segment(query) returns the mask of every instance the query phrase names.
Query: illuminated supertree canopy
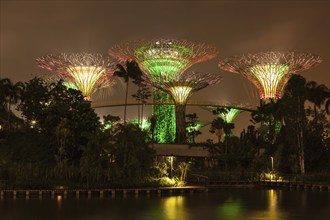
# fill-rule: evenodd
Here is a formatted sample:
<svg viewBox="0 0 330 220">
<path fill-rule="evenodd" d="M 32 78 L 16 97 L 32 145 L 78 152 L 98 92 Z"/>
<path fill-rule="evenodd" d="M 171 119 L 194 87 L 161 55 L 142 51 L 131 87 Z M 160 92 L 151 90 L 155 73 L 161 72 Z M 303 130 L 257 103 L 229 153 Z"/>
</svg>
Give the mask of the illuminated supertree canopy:
<svg viewBox="0 0 330 220">
<path fill-rule="evenodd" d="M 231 107 L 224 107 L 222 109 L 224 110 L 217 113 L 217 116 L 221 118 L 227 123 L 232 123 L 235 118 L 242 112 L 245 110 L 237 108 Z M 204 108 L 213 113 L 217 111 L 217 107 L 208 106 Z"/>
<path fill-rule="evenodd" d="M 109 51 L 109 54 L 123 62 L 127 60 L 136 60 L 139 64 L 144 73 L 150 76 L 152 80 L 158 81 L 163 79 L 165 75 L 169 79 L 174 79 L 194 64 L 214 58 L 218 53 L 217 48 L 200 43 L 195 43 L 183 40 L 167 39 L 155 39 L 148 41 L 136 41 L 112 47 Z M 174 106 L 168 105 L 169 106 L 154 105 L 152 108 L 152 113 L 157 121 L 155 131 L 155 137 L 159 143 L 173 142 L 175 138 L 175 124 Z M 156 89 L 153 93 L 153 100 L 155 103 L 160 102 L 168 102 L 172 99 L 168 95 Z"/>
<path fill-rule="evenodd" d="M 311 68 L 322 62 L 322 60 L 320 56 L 307 53 L 285 52 L 262 52 L 258 53 L 231 57 L 219 62 L 219 67 L 224 70 L 240 74 L 250 80 L 257 88 L 259 92 L 261 100 L 266 101 L 271 99 L 276 100 L 280 98 L 287 82 L 292 75 Z"/>
<path fill-rule="evenodd" d="M 137 120 L 134 120 L 130 122 L 137 125 L 143 130 L 147 130 L 149 129 L 151 124 L 149 120 L 145 118 L 144 117 L 141 121 Z"/>
<path fill-rule="evenodd" d="M 183 72 L 193 64 L 201 62 L 214 58 L 218 53 L 217 49 L 214 47 L 206 45 L 202 43 L 194 43 L 189 41 L 172 39 L 156 39 L 148 41 L 137 41 L 115 46 L 109 50 L 109 54 L 123 62 L 127 60 L 136 60 L 147 75 L 149 73 L 152 77 L 156 77 L 160 74 L 166 74 L 175 77 Z"/>
<path fill-rule="evenodd" d="M 41 75 L 41 78 L 48 84 L 56 83 L 57 82 L 61 80 L 62 80 L 62 83 L 65 87 L 76 90 L 80 90 L 79 89 L 74 83 L 75 82 L 68 81 L 64 78 L 59 75 L 55 74 L 48 74 L 46 75 Z"/>
<path fill-rule="evenodd" d="M 185 117 L 185 107 L 188 100 L 194 93 L 210 85 L 218 84 L 223 79 L 219 74 L 215 74 L 196 72 L 185 72 L 180 75 L 178 75 L 174 78 L 161 74 L 157 79 L 149 76 L 145 76 L 144 79 L 147 83 L 171 95 L 175 104 L 176 128 L 176 143 L 184 143 L 186 138 L 186 131 L 185 124 L 186 126 Z"/>
<path fill-rule="evenodd" d="M 219 74 L 215 74 L 198 72 L 185 72 L 180 75 L 176 76 L 175 78 L 169 77 L 165 74 L 161 74 L 157 79 L 148 76 L 142 77 L 146 82 L 151 85 L 170 94 L 175 104 L 180 105 L 185 105 L 188 100 L 193 93 L 202 89 L 210 85 L 213 85 L 218 83 L 223 79 Z"/>
<path fill-rule="evenodd" d="M 88 100 L 90 97 L 96 90 L 112 85 L 115 82 L 111 79 L 113 74 L 114 68 L 114 64 L 109 57 L 106 57 L 100 54 L 92 54 L 88 53 L 76 54 L 65 54 L 63 53 L 59 55 L 50 55 L 39 58 L 36 59 L 36 62 L 39 67 L 46 69 L 59 75 L 67 84 L 73 83 L 75 87 L 79 89 Z"/>
</svg>

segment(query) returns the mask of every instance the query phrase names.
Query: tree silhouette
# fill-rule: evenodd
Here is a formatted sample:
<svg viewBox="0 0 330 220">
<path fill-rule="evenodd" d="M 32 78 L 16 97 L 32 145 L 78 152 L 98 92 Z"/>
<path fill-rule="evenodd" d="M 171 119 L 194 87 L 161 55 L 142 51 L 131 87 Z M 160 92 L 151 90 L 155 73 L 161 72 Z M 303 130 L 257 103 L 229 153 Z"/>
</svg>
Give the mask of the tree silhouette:
<svg viewBox="0 0 330 220">
<path fill-rule="evenodd" d="M 307 95 L 307 100 L 308 100 L 313 103 L 314 109 L 314 117 L 315 115 L 315 118 L 318 113 L 317 108 L 319 108 L 320 109 L 323 104 L 329 99 L 329 89 L 323 84 L 319 85 L 314 81 L 310 81 L 306 83 Z"/>
<path fill-rule="evenodd" d="M 17 104 L 21 100 L 24 89 L 25 88 L 23 83 L 22 82 L 18 82 L 14 84 L 13 84 L 11 80 L 7 78 L 3 79 L 0 79 L 0 104 L 6 109 L 7 113 L 7 120 L 8 128 L 9 130 L 11 126 L 10 117 L 12 113 L 11 110 L 11 106 Z"/>
<path fill-rule="evenodd" d="M 142 74 L 143 74 L 136 61 L 126 61 L 126 68 L 120 64 L 117 64 L 117 69 L 114 73 L 114 75 L 124 79 L 124 81 L 126 84 L 125 100 L 124 117 L 124 125 L 126 125 L 126 120 L 127 106 L 128 92 L 129 84 L 129 80 L 130 78 L 137 81 L 140 81 L 141 79 Z"/>
</svg>

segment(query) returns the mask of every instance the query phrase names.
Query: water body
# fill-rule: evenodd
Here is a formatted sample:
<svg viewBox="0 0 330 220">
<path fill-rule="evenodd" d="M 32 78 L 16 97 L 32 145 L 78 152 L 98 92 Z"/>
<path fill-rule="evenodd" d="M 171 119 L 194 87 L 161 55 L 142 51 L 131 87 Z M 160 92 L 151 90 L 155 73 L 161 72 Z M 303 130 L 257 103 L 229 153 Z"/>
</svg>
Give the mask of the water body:
<svg viewBox="0 0 330 220">
<path fill-rule="evenodd" d="M 330 192 L 308 191 L 299 191 L 264 189 L 221 189 L 214 192 L 187 195 L 165 196 L 156 197 L 157 195 L 135 197 L 117 198 L 94 198 L 66 199 L 59 197 L 55 199 L 4 199 L 0 200 L 0 220 L 53 220 L 57 219 L 66 220 L 175 220 L 312 220 L 317 220 L 330 219 Z"/>
</svg>

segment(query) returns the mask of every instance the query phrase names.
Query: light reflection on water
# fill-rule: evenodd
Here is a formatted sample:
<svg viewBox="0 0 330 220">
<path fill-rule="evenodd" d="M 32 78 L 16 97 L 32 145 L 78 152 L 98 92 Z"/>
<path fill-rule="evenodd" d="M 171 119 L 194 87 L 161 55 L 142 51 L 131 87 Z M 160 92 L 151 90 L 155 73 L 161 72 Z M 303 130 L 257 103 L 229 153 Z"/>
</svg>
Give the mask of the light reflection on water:
<svg viewBox="0 0 330 220">
<path fill-rule="evenodd" d="M 182 196 L 174 196 L 176 197 L 172 197 L 164 198 L 161 206 L 164 208 L 162 208 L 165 214 L 165 219 L 168 220 L 175 220 L 179 219 L 182 220 L 186 220 L 190 219 L 188 215 L 188 213 L 185 206 L 185 200 L 186 198 Z"/>
<path fill-rule="evenodd" d="M 93 199 L 82 198 L 78 199 L 69 199 L 56 197 L 55 199 L 31 199 L 27 200 L 19 198 L 15 200 L 9 199 L 0 199 L 0 220 L 14 220 L 18 219 L 31 220 L 36 220 L 40 219 L 51 220 L 57 219 L 66 220 L 113 220 L 121 219 L 138 220 L 237 220 L 291 220 L 328 219 L 330 215 L 330 192 L 323 192 L 255 189 L 222 189 L 206 194 L 182 195 L 176 196 L 150 197 L 142 196 L 138 197 Z"/>
</svg>

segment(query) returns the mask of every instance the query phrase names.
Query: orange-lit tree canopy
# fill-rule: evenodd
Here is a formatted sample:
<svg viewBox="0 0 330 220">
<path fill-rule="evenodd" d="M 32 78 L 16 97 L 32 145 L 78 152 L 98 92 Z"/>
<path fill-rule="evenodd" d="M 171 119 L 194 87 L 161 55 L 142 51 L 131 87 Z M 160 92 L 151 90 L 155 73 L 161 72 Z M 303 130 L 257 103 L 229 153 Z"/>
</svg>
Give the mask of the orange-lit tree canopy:
<svg viewBox="0 0 330 220">
<path fill-rule="evenodd" d="M 39 67 L 46 69 L 55 73 L 59 75 L 67 83 L 73 83 L 82 93 L 87 99 L 97 90 L 104 87 L 112 85 L 114 82 L 111 78 L 113 74 L 114 68 L 114 64 L 109 57 L 102 56 L 101 54 L 91 54 L 87 53 L 77 54 L 65 54 L 63 53 L 59 55 L 50 55 L 39 58 L 36 59 L 36 62 Z"/>
<path fill-rule="evenodd" d="M 271 99 L 276 100 L 280 98 L 283 90 L 287 82 L 292 75 L 311 68 L 322 62 L 321 58 L 320 56 L 307 53 L 283 52 L 262 52 L 258 53 L 231 57 L 224 60 L 219 63 L 219 67 L 224 70 L 240 74 L 250 80 L 257 88 L 259 92 L 261 100 L 265 101 Z"/>
</svg>

